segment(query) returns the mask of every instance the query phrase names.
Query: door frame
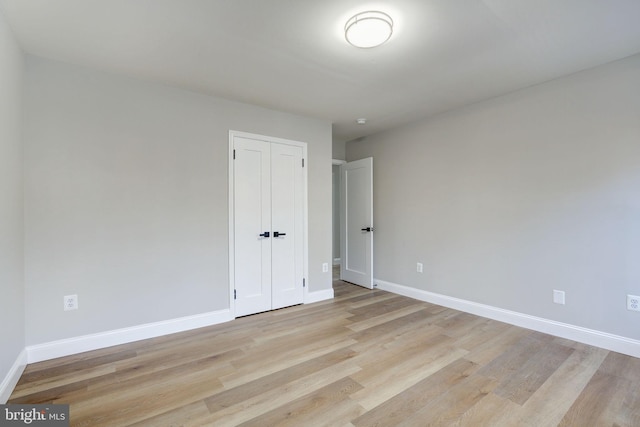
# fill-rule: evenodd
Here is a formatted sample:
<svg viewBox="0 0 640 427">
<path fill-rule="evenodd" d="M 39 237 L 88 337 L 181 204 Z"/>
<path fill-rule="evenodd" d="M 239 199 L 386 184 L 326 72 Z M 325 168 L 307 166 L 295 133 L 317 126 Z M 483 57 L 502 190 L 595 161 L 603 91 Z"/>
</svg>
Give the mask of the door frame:
<svg viewBox="0 0 640 427">
<path fill-rule="evenodd" d="M 301 147 L 303 152 L 302 156 L 304 161 L 303 174 L 303 273 L 305 284 L 303 291 L 303 303 L 308 300 L 308 292 L 309 286 L 308 275 L 308 172 L 307 143 L 275 137 L 232 130 L 229 130 L 228 167 L 228 199 L 229 215 L 228 219 L 229 241 L 229 249 L 228 253 L 229 261 L 229 307 L 232 318 L 236 317 L 234 292 L 235 286 L 235 233 L 234 184 L 234 158 L 233 154 L 234 146 L 234 138 L 239 137 Z"/>
<path fill-rule="evenodd" d="M 374 266 L 373 262 L 374 256 L 374 240 L 373 229 L 374 225 L 373 206 L 373 156 L 345 163 L 340 166 L 341 178 L 340 189 L 341 193 L 340 202 L 340 218 L 341 228 L 340 232 L 341 242 L 341 250 L 340 279 L 356 285 L 371 289 L 375 289 L 375 278 L 373 272 Z M 347 277 L 345 272 L 349 258 L 347 254 L 351 252 L 347 249 L 347 232 L 348 228 L 347 223 L 347 213 L 348 207 L 346 190 L 347 181 L 345 176 L 348 167 L 356 163 L 366 162 L 370 172 L 370 178 L 369 200 L 370 204 L 367 207 L 370 219 L 369 224 L 360 224 L 357 228 L 363 226 L 367 227 L 369 240 L 366 244 L 367 254 L 365 262 L 368 263 L 367 273 L 368 283 L 361 283 L 351 277 Z M 368 227 L 372 228 L 370 232 Z"/>
</svg>

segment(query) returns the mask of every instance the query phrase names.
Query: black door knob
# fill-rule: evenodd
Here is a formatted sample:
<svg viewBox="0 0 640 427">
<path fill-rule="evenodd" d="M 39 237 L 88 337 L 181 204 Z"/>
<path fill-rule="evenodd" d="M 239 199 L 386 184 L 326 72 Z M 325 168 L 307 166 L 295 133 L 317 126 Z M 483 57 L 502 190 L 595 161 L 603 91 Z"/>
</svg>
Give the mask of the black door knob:
<svg viewBox="0 0 640 427">
<path fill-rule="evenodd" d="M 276 237 L 285 236 L 286 234 L 287 233 L 282 233 L 277 231 L 275 232 L 274 233 L 274 237 Z"/>
<path fill-rule="evenodd" d="M 270 232 L 265 232 L 259 235 L 260 237 L 264 237 L 266 238 L 270 237 Z"/>
</svg>

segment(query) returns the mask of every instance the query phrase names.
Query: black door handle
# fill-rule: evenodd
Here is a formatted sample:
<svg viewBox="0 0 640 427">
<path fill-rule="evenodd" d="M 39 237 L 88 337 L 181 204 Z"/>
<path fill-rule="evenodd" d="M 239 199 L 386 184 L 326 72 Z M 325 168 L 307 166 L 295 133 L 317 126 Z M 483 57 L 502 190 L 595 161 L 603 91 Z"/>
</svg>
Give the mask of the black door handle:
<svg viewBox="0 0 640 427">
<path fill-rule="evenodd" d="M 268 232 L 265 232 L 259 235 L 260 237 L 264 237 L 266 238 L 270 237 L 270 232 L 266 231 Z"/>
<path fill-rule="evenodd" d="M 361 231 L 371 232 L 373 231 L 373 227 L 365 227 L 367 228 L 362 228 Z"/>
<path fill-rule="evenodd" d="M 285 233 L 281 233 L 276 231 L 275 233 L 274 231 L 274 237 L 284 236 L 287 234 Z"/>
</svg>

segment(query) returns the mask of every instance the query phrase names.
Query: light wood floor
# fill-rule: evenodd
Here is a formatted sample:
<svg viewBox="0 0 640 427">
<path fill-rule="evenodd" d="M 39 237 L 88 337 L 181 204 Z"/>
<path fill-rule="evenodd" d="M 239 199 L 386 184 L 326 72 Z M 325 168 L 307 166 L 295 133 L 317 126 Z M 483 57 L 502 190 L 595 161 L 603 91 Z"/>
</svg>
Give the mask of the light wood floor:
<svg viewBox="0 0 640 427">
<path fill-rule="evenodd" d="M 29 365 L 12 395 L 10 403 L 70 403 L 73 426 L 275 426 L 416 426 L 441 425 L 492 426 L 640 426 L 640 360 L 378 290 L 371 291 L 336 280 L 334 300 L 246 317 L 225 324 Z"/>
</svg>

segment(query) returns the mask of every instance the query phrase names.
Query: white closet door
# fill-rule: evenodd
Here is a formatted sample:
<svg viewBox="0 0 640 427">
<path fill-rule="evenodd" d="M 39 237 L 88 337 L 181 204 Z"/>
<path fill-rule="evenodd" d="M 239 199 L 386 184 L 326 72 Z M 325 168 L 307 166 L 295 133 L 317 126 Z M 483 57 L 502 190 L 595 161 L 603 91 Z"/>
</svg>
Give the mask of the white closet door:
<svg viewBox="0 0 640 427">
<path fill-rule="evenodd" d="M 275 309 L 302 303 L 303 299 L 303 256 L 304 234 L 303 211 L 304 207 L 303 172 L 302 160 L 303 152 L 302 147 L 275 143 L 271 144 L 271 215 L 273 233 L 272 242 L 272 308 Z"/>
<path fill-rule="evenodd" d="M 267 142 L 239 137 L 236 137 L 234 143 L 235 156 L 234 165 L 234 227 L 235 239 L 234 256 L 235 260 L 234 267 L 235 287 L 236 291 L 235 315 L 239 316 L 266 311 L 272 309 L 271 264 L 271 187 L 270 183 L 271 167 L 271 144 Z"/>
</svg>

